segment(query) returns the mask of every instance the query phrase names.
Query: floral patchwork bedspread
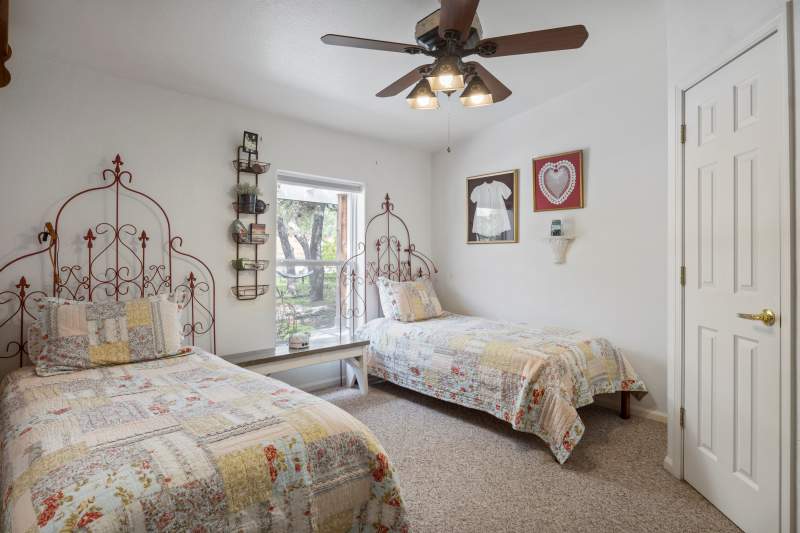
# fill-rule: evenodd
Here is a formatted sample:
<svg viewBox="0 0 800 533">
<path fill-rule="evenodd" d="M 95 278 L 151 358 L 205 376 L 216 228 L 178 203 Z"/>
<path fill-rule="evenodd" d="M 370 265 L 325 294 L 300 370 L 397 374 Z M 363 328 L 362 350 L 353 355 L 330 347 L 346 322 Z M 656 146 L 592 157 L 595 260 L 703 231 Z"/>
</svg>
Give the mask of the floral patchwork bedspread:
<svg viewBox="0 0 800 533">
<path fill-rule="evenodd" d="M 200 350 L 187 356 L 94 369 L 49 377 L 37 377 L 32 368 L 23 368 L 5 377 L 0 387 L 2 531 L 170 531 L 383 532 L 408 530 L 395 475 L 383 449 L 367 428 L 338 407 L 277 381 L 239 368 Z"/>
<path fill-rule="evenodd" d="M 381 318 L 368 322 L 357 333 L 361 338 L 371 340 L 367 367 L 370 373 L 407 388 L 468 407 L 484 411 L 511 423 L 514 429 L 535 434 L 546 442 L 559 462 L 565 462 L 582 436 L 585 429 L 576 409 L 593 402 L 594 395 L 619 391 L 647 391 L 645 386 L 621 352 L 605 339 L 586 336 L 577 331 L 560 328 L 537 329 L 473 317 L 447 313 L 442 317 L 410 323 Z"/>
</svg>

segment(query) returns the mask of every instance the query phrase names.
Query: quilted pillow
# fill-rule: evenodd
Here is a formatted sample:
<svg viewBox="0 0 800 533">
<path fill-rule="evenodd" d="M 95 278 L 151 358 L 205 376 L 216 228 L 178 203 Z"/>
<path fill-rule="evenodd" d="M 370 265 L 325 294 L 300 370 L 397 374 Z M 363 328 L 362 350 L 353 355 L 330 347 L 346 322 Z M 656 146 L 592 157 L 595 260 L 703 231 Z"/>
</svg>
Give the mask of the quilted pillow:
<svg viewBox="0 0 800 533">
<path fill-rule="evenodd" d="M 443 312 L 440 302 L 429 279 L 405 282 L 393 281 L 383 277 L 377 281 L 381 306 L 386 317 L 403 322 L 412 322 L 441 316 Z"/>
<path fill-rule="evenodd" d="M 32 357 L 38 375 L 47 376 L 95 367 L 146 361 L 188 353 L 192 350 L 181 346 L 178 304 L 168 298 L 166 294 L 152 297 L 118 302 L 94 302 L 88 303 L 50 299 L 44 300 L 41 305 L 40 326 L 43 342 L 40 353 Z"/>
</svg>

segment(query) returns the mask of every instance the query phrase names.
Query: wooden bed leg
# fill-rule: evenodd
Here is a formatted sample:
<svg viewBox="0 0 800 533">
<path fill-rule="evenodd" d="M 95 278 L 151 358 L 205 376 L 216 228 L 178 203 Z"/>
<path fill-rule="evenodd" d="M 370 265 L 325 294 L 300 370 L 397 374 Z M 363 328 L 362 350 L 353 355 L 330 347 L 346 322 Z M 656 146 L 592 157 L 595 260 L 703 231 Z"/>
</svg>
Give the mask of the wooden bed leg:
<svg viewBox="0 0 800 533">
<path fill-rule="evenodd" d="M 630 391 L 621 391 L 620 402 L 620 417 L 623 419 L 630 419 Z"/>
</svg>

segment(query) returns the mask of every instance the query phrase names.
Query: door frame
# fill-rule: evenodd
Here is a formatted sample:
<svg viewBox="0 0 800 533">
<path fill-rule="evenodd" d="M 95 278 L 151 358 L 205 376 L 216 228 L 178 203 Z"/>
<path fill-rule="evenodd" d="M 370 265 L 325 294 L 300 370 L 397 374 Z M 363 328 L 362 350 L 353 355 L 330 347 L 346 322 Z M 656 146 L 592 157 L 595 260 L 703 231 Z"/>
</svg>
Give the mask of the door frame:
<svg viewBox="0 0 800 533">
<path fill-rule="evenodd" d="M 681 282 L 681 268 L 684 264 L 684 201 L 685 159 L 684 146 L 681 142 L 681 129 L 685 115 L 685 93 L 690 89 L 767 38 L 774 36 L 779 39 L 781 70 L 781 108 L 788 110 L 782 127 L 780 173 L 787 178 L 781 181 L 781 283 L 780 314 L 782 327 L 780 336 L 781 378 L 781 412 L 780 416 L 781 462 L 781 531 L 787 532 L 794 531 L 796 496 L 796 414 L 795 355 L 794 334 L 798 329 L 795 310 L 796 300 L 796 286 L 795 269 L 797 248 L 794 241 L 796 233 L 794 171 L 794 81 L 792 19 L 792 3 L 787 3 L 786 10 L 719 57 L 670 89 L 668 129 L 668 175 L 673 179 L 668 189 L 668 261 L 667 410 L 667 455 L 664 460 L 664 467 L 677 478 L 683 479 L 683 429 L 680 424 L 680 410 L 684 403 L 684 291 Z"/>
</svg>

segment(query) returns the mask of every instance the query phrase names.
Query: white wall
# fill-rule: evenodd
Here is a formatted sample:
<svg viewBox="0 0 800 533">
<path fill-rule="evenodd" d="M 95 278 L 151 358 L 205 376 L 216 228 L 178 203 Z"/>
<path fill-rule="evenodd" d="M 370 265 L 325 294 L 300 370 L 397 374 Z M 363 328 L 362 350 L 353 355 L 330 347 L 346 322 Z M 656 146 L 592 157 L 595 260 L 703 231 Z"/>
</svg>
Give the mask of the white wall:
<svg viewBox="0 0 800 533">
<path fill-rule="evenodd" d="M 262 183 L 267 202 L 275 205 L 275 174 L 278 169 L 365 182 L 367 213 L 377 211 L 384 194 L 390 192 L 400 212 L 404 214 L 421 249 L 429 249 L 430 205 L 430 157 L 427 153 L 334 131 L 223 103 L 110 76 L 15 50 L 14 77 L 11 86 L 0 91 L 0 189 L 3 198 L 0 213 L 0 264 L 36 246 L 34 237 L 45 221 L 53 218 L 55 207 L 73 191 L 99 183 L 99 173 L 119 151 L 136 176 L 134 186 L 154 195 L 171 215 L 174 232 L 185 236 L 185 248 L 208 262 L 217 279 L 218 353 L 224 354 L 272 346 L 274 341 L 274 292 L 254 302 L 238 302 L 228 290 L 235 277 L 229 262 L 236 252 L 229 236 L 229 226 L 233 219 L 230 190 L 236 179 L 230 164 L 244 129 L 262 133 L 261 156 L 274 165 Z M 331 367 L 290 374 L 288 381 L 310 383 L 332 378 Z M 29 270 L 29 280 L 42 277 L 45 263 L 36 261 Z M 94 215 L 85 222 L 98 222 L 107 208 L 94 205 Z M 274 208 L 265 219 L 270 232 L 274 227 Z M 12 278 L 2 275 L 0 291 L 10 287 Z M 267 248 L 268 258 L 275 260 L 274 238 Z M 274 268 L 270 268 L 266 277 L 274 282 Z M 13 368 L 17 362 L 6 360 L 4 368 Z"/>
<path fill-rule="evenodd" d="M 666 0 L 667 37 L 667 57 L 670 82 L 677 82 L 713 61 L 768 21 L 784 12 L 786 0 Z"/>
<path fill-rule="evenodd" d="M 434 249 L 442 271 L 437 284 L 446 309 L 536 325 L 572 326 L 605 337 L 623 349 L 652 392 L 636 407 L 663 412 L 666 408 L 665 323 L 666 186 L 666 62 L 662 2 L 642 2 L 629 7 L 626 20 L 630 33 L 619 33 L 619 55 L 608 66 L 607 75 L 500 124 L 453 148 L 453 154 L 439 153 L 433 159 L 433 197 Z M 520 240 L 519 244 L 466 245 L 465 177 L 513 168 L 520 169 Z M 584 149 L 585 209 L 534 213 L 532 209 L 532 158 L 576 149 Z M 566 216 L 572 222 L 577 237 L 567 254 L 566 264 L 553 265 L 551 252 L 543 239 L 548 233 L 550 220 Z"/>
</svg>

